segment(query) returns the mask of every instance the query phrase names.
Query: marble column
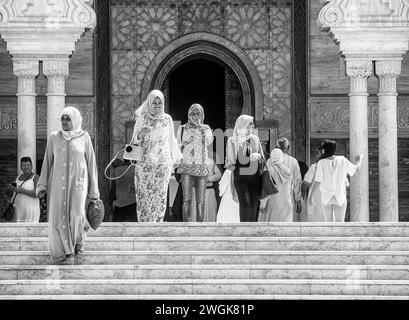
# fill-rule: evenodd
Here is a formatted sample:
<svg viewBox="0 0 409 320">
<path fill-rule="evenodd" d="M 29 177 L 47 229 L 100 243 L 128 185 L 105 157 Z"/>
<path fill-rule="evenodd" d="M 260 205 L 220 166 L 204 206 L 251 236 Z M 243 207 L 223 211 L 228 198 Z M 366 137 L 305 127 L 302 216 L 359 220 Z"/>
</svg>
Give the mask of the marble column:
<svg viewBox="0 0 409 320">
<path fill-rule="evenodd" d="M 380 221 L 399 222 L 398 185 L 398 172 L 397 149 L 397 99 L 396 80 L 401 72 L 401 59 L 380 60 L 375 62 L 375 70 L 379 80 L 379 91 L 378 95 L 379 103 L 379 199 Z"/>
<path fill-rule="evenodd" d="M 357 155 L 364 154 L 362 165 L 351 178 L 350 195 L 350 221 L 355 222 L 364 222 L 369 221 L 369 196 L 368 141 L 368 106 L 367 101 L 368 97 L 367 86 L 367 79 L 372 73 L 372 61 L 368 60 L 346 60 L 346 72 L 350 79 L 350 160 L 354 163 Z"/>
<path fill-rule="evenodd" d="M 18 89 L 17 93 L 18 115 L 17 114 L 18 134 L 17 161 L 17 172 L 21 173 L 20 166 L 20 161 L 21 157 L 27 156 L 31 157 L 33 164 L 33 171 L 36 172 L 36 107 L 35 78 L 39 72 L 39 61 L 21 60 L 15 60 L 13 62 L 13 72 L 18 78 Z"/>
<path fill-rule="evenodd" d="M 47 94 L 47 138 L 53 131 L 61 129 L 61 125 L 60 116 L 62 111 L 65 106 L 65 81 L 68 76 L 69 72 L 69 66 L 68 68 L 69 59 L 49 60 L 44 60 L 43 65 L 43 73 L 48 79 Z"/>
</svg>

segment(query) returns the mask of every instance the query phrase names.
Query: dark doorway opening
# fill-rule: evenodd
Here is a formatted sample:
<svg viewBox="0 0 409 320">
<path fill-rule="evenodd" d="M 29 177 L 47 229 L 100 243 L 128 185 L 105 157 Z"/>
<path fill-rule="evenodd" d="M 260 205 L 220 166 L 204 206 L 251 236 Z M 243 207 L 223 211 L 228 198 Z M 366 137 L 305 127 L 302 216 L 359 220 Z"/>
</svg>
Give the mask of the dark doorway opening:
<svg viewBox="0 0 409 320">
<path fill-rule="evenodd" d="M 182 63 L 169 74 L 169 113 L 175 121 L 181 121 L 181 125 L 187 122 L 187 114 L 190 107 L 193 103 L 197 103 L 201 104 L 205 112 L 205 118 L 204 122 L 214 130 L 218 128 L 225 130 L 225 69 L 222 65 L 207 59 L 199 58 Z"/>
</svg>

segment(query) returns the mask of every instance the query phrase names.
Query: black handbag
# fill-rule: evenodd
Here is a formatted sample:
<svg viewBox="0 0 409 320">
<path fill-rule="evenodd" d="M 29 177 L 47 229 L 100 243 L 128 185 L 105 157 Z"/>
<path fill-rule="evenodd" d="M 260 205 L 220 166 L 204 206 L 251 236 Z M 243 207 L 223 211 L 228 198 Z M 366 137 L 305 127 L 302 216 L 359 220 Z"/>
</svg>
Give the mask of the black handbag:
<svg viewBox="0 0 409 320">
<path fill-rule="evenodd" d="M 89 224 L 93 230 L 97 230 L 103 220 L 105 212 L 104 206 L 102 200 L 99 199 L 94 201 L 90 201 L 90 202 L 87 208 L 86 215 L 87 220 Z"/>
<path fill-rule="evenodd" d="M 263 169 L 261 175 L 261 190 L 259 198 L 262 200 L 271 195 L 279 192 L 279 191 L 273 178 L 270 174 L 268 169 L 265 163 L 265 161 L 263 161 Z"/>
<path fill-rule="evenodd" d="M 14 204 L 17 193 L 16 193 L 13 198 L 13 199 L 7 206 L 4 210 L 3 213 L 3 219 L 7 220 L 5 221 L 10 221 L 13 219 L 15 212 Z M 20 189 L 24 183 L 33 175 L 31 174 L 30 176 L 26 178 L 20 186 Z"/>
<path fill-rule="evenodd" d="M 14 204 L 14 200 L 13 198 L 13 202 L 9 203 L 3 212 L 3 216 L 4 220 L 9 221 L 11 221 L 14 216 L 15 211 Z"/>
</svg>

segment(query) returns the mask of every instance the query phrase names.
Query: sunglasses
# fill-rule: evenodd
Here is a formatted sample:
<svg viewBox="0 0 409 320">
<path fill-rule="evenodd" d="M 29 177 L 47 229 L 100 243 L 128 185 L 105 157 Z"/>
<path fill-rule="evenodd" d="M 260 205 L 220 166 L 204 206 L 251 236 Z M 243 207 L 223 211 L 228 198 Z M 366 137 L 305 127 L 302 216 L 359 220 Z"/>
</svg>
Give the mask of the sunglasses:
<svg viewBox="0 0 409 320">
<path fill-rule="evenodd" d="M 67 117 L 63 116 L 61 117 L 61 121 L 71 121 L 70 117 L 66 116 Z"/>
</svg>

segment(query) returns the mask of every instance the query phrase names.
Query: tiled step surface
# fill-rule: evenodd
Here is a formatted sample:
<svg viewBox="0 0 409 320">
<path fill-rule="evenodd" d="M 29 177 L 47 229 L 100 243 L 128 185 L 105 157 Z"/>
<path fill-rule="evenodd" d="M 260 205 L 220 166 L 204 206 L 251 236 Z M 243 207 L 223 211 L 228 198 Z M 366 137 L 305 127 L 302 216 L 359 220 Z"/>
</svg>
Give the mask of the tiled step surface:
<svg viewBox="0 0 409 320">
<path fill-rule="evenodd" d="M 175 237 L 179 236 L 188 237 L 194 236 L 198 237 L 202 236 L 209 237 L 227 237 L 231 236 L 250 237 L 303 237 L 308 236 L 315 237 L 322 236 L 333 237 L 342 236 L 346 237 L 350 236 L 355 237 L 409 237 L 409 222 L 390 223 L 368 222 L 366 223 L 102 223 L 100 227 L 97 231 L 91 231 L 89 235 L 93 237 L 143 237 L 150 236 Z M 27 223 L 0 223 L 0 237 L 48 237 L 47 223 L 39 223 L 35 224 Z"/>
<path fill-rule="evenodd" d="M 337 250 L 341 251 L 350 250 L 381 250 L 396 251 L 400 250 L 409 251 L 409 237 L 210 237 L 100 237 L 89 237 L 86 241 L 85 247 L 87 251 L 118 251 L 130 251 L 134 250 L 141 251 L 161 250 L 178 251 L 195 250 L 199 248 L 203 250 L 305 250 Z M 48 237 L 2 237 L 0 240 L 0 251 L 47 251 L 49 248 Z"/>
<path fill-rule="evenodd" d="M 38 280 L 67 279 L 336 279 L 365 280 L 409 280 L 409 265 L 403 265 L 280 265 L 1 265 L 0 270 L 0 280 L 25 280 L 34 279 Z"/>
<path fill-rule="evenodd" d="M 236 224 L 196 223 L 103 223 L 97 231 L 91 231 L 85 245 L 86 253 L 69 261 L 67 265 L 51 264 L 48 248 L 48 224 L 11 223 L 0 223 L 0 299 L 42 299 L 48 297 L 52 299 L 137 299 L 346 299 L 409 299 L 409 223 L 242 223 Z"/>
<path fill-rule="evenodd" d="M 197 265 L 204 264 L 299 264 L 386 264 L 394 264 L 396 265 L 409 264 L 409 251 L 304 251 L 292 250 L 290 251 L 172 251 L 91 251 L 73 260 L 73 263 L 80 264 L 102 264 L 106 265 L 113 264 L 193 264 Z M 32 264 L 43 265 L 47 265 L 51 263 L 48 251 L 2 251 L 0 254 L 0 265 L 9 264 L 19 264 L 28 265 Z"/>
<path fill-rule="evenodd" d="M 65 294 L 80 294 L 87 295 L 110 294 L 178 294 L 191 295 L 212 294 L 234 294 L 243 296 L 257 294 L 279 294 L 292 295 L 299 294 L 306 295 L 310 294 L 317 295 L 347 294 L 362 295 L 409 295 L 409 280 L 362 280 L 358 281 L 344 280 L 290 279 L 204 279 L 168 279 L 164 280 L 148 279 L 124 279 L 99 280 L 93 279 L 91 280 L 4 280 L 0 282 L 0 294 L 6 295 L 31 294 Z"/>
</svg>

